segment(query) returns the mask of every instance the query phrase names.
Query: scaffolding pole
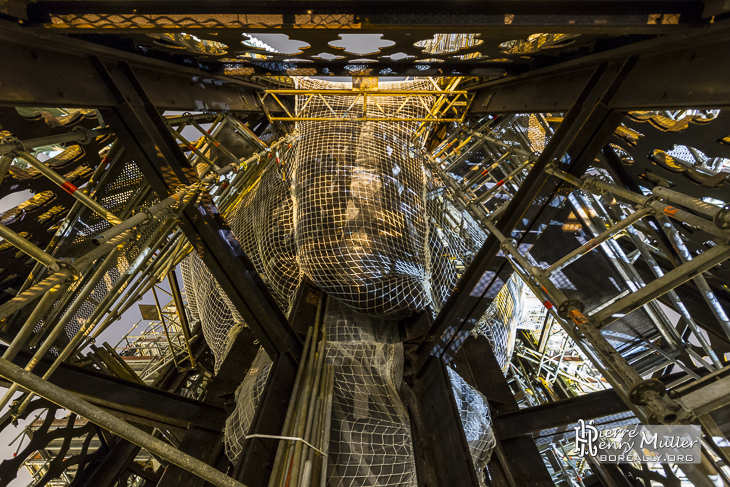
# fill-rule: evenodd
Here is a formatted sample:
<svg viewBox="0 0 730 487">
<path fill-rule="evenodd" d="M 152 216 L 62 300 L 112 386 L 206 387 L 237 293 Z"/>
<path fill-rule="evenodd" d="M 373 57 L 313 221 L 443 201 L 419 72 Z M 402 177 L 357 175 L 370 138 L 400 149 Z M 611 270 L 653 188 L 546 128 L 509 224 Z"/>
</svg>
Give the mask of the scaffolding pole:
<svg viewBox="0 0 730 487">
<path fill-rule="evenodd" d="M 18 386 L 28 390 L 86 419 L 116 435 L 181 468 L 196 475 L 218 487 L 246 487 L 245 485 L 224 474 L 213 467 L 183 452 L 122 420 L 98 407 L 91 404 L 74 394 L 64 390 L 42 379 L 4 359 L 0 358 L 0 375 L 13 382 Z"/>
</svg>

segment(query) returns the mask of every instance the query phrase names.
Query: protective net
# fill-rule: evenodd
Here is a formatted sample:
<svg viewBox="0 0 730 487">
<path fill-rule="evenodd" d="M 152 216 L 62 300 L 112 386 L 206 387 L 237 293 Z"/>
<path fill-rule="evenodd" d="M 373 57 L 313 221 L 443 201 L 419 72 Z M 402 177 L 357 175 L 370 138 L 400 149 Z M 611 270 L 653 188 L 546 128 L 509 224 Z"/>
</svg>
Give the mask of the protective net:
<svg viewBox="0 0 730 487">
<path fill-rule="evenodd" d="M 255 184 L 226 218 L 242 246 L 282 309 L 287 311 L 302 276 L 307 276 L 328 295 L 324 325 L 328 335 L 327 359 L 335 368 L 329 471 L 330 486 L 416 485 L 409 419 L 398 392 L 403 372 L 403 347 L 399 340 L 397 319 L 425 309 L 440 310 L 487 236 L 476 222 L 447 195 L 442 181 L 427 172 L 420 148 L 423 140 L 412 140 L 419 122 L 306 121 L 298 123 L 299 143 Z M 240 319 L 198 257 L 193 255 L 183 264 L 186 289 L 219 365 L 228 351 Z M 236 408 L 226 427 L 226 448 L 231 459 L 238 459 L 268 373 L 268 358 L 261 352 L 236 394 Z M 491 431 L 485 401 L 464 388 L 455 389 L 476 464 L 483 467 L 491 451 Z M 359 115 L 365 109 L 350 97 L 327 96 L 296 100 L 299 117 L 343 116 L 349 111 Z M 423 117 L 429 105 L 403 96 L 377 97 L 378 106 L 370 116 Z M 482 326 L 490 331 L 501 364 L 509 362 L 514 323 L 507 320 L 484 320 Z M 299 78 L 297 87 L 304 89 L 350 88 L 342 85 Z M 428 83 L 419 81 L 389 87 L 393 89 L 425 89 Z M 474 398 L 482 400 L 475 405 L 466 404 Z"/>
<path fill-rule="evenodd" d="M 215 361 L 214 371 L 217 373 L 235 338 L 238 329 L 235 325 L 243 322 L 228 301 L 224 292 L 200 257 L 195 253 L 191 253 L 181 263 L 183 282 L 188 300 L 188 310 L 194 320 L 200 321 L 204 337 L 214 355 Z"/>
<path fill-rule="evenodd" d="M 298 123 L 300 139 L 294 159 L 292 190 L 297 258 L 302 270 L 320 288 L 358 311 L 381 316 L 404 316 L 423 309 L 430 303 L 428 237 L 425 209 L 425 178 L 423 156 L 413 148 L 421 145 L 412 139 L 419 122 L 334 122 L 306 121 Z M 350 112 L 358 115 L 364 112 L 363 103 L 348 96 L 324 96 L 313 100 L 300 95 L 297 99 L 297 112 L 300 117 L 341 117 Z M 377 97 L 377 104 L 371 103 L 365 110 L 369 116 L 424 117 L 433 101 L 426 102 L 421 98 L 410 99 L 405 96 Z M 330 89 L 350 86 L 304 78 L 296 80 L 298 89 Z M 427 81 L 413 81 L 384 88 L 423 89 L 427 87 Z"/>
<path fill-rule="evenodd" d="M 279 161 L 264 173 L 258 182 L 244 194 L 238 203 L 226 217 L 227 222 L 249 259 L 282 310 L 287 311 L 300 280 L 300 272 L 296 260 L 293 230 L 293 207 L 289 183 L 292 151 L 282 151 L 278 157 Z M 197 254 L 190 254 L 181 264 L 183 279 L 192 315 L 201 322 L 204 336 L 215 356 L 215 372 L 217 372 L 238 332 L 245 324 L 213 276 Z"/>
<path fill-rule="evenodd" d="M 509 365 L 515 344 L 517 326 L 522 317 L 522 295 L 524 284 L 519 275 L 513 274 L 494 299 L 472 332 L 486 337 L 491 344 L 498 362 L 505 373 Z"/>
<path fill-rule="evenodd" d="M 411 439 L 409 418 L 398 391 L 402 380 L 403 362 L 403 348 L 394 322 L 357 312 L 333 299 L 328 299 L 324 325 L 328 336 L 327 359 L 334 367 L 335 377 L 330 446 L 329 486 L 416 486 L 416 478 Z"/>
<path fill-rule="evenodd" d="M 294 151 L 285 151 L 280 158 L 281 162 L 265 173 L 258 184 L 249 192 L 228 218 L 229 225 L 279 305 L 282 309 L 287 310 L 300 280 L 300 273 L 296 258 L 293 218 L 293 205 L 290 188 L 291 157 Z"/>
<path fill-rule="evenodd" d="M 480 485 L 485 485 L 484 470 L 496 445 L 489 408 L 486 397 L 468 384 L 452 369 L 448 367 L 452 388 L 475 469 L 476 469 Z"/>
<path fill-rule="evenodd" d="M 328 486 L 416 486 L 416 478 L 411 439 L 409 418 L 398 393 L 403 376 L 403 347 L 399 340 L 396 323 L 391 320 L 378 318 L 355 311 L 330 297 L 325 308 L 324 328 L 328 339 L 326 355 L 327 363 L 333 365 L 335 373 L 329 458 Z M 236 392 L 236 408 L 227 421 L 225 432 L 226 451 L 231 461 L 239 458 L 272 363 L 264 351 L 260 350 L 244 380 Z"/>
<path fill-rule="evenodd" d="M 256 408 L 262 395 L 271 369 L 272 361 L 262 348 L 260 348 L 250 367 L 248 372 L 243 381 L 237 389 L 235 395 L 236 407 L 234 411 L 227 419 L 225 427 L 225 445 L 227 456 L 233 461 L 237 460 L 243 450 L 243 445 L 250 428 Z"/>
<path fill-rule="evenodd" d="M 457 208 L 451 198 L 450 193 L 446 192 L 444 185 L 438 175 L 429 173 L 429 189 L 426 206 L 429 225 L 429 246 L 431 269 L 431 287 L 434 311 L 439 311 L 448 298 L 466 269 L 472 261 L 486 239 L 486 234 L 466 211 Z"/>
<path fill-rule="evenodd" d="M 299 121 L 299 142 L 293 149 L 276 154 L 278 162 L 247 193 L 225 219 L 281 308 L 287 311 L 301 278 L 306 275 L 321 289 L 358 311 L 377 316 L 402 317 L 428 308 L 434 315 L 441 308 L 487 236 L 469 214 L 455 205 L 438 176 L 426 170 L 420 147 L 423 141 L 412 139 L 419 122 Z M 225 356 L 242 321 L 198 256 L 192 254 L 183 264 L 183 275 L 195 318 L 200 318 L 205 336 L 215 355 L 217 368 Z M 364 108 L 348 96 L 324 96 L 317 98 L 298 97 L 297 113 L 300 117 L 361 116 Z M 422 118 L 429 104 L 421 98 L 377 96 L 377 106 L 366 110 L 371 117 Z M 343 89 L 350 85 L 303 78 L 296 80 L 300 89 Z M 380 89 L 415 90 L 433 87 L 426 81 L 380 84 Z M 509 328 L 492 332 L 492 339 L 508 352 Z M 496 327 L 509 323 L 492 321 Z"/>
</svg>

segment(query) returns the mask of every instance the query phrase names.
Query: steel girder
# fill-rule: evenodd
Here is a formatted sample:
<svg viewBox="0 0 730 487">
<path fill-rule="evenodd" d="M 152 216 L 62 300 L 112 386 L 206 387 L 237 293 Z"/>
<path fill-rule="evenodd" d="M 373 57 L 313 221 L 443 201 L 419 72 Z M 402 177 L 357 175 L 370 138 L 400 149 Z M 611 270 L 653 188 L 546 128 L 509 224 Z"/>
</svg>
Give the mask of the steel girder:
<svg viewBox="0 0 730 487">
<path fill-rule="evenodd" d="M 189 241 L 200 255 L 237 310 L 270 356 L 275 357 L 283 353 L 290 353 L 296 361 L 301 352 L 301 344 L 282 312 L 278 307 L 232 232 L 219 213 L 210 196 L 205 192 L 197 203 L 187 206 L 182 216 L 180 224 Z M 97 61 L 96 68 L 118 103 L 113 111 L 108 112 L 107 117 L 123 145 L 137 162 L 153 188 L 163 198 L 169 196 L 179 184 L 189 184 L 198 180 L 194 169 L 190 165 L 132 69 L 127 65 L 112 67 Z M 163 157 L 158 156 L 158 149 Z"/>
<path fill-rule="evenodd" d="M 529 236 L 538 216 L 546 209 L 546 204 L 561 183 L 553 178 L 546 178 L 542 173 L 546 165 L 567 155 L 571 171 L 588 161 L 601 149 L 622 119 L 622 115 L 608 108 L 608 104 L 623 80 L 631 70 L 632 63 L 614 63 L 597 67 L 562 123 L 515 196 L 497 222 L 497 227 L 506 235 L 515 234 L 520 241 Z M 429 355 L 437 355 L 448 361 L 468 336 L 468 332 L 475 326 L 491 301 L 511 273 L 510 266 L 500 254 L 500 242 L 490 234 L 477 255 L 427 333 L 427 339 L 418 347 L 418 355 L 423 363 Z"/>
<path fill-rule="evenodd" d="M 0 21 L 0 51 L 5 66 L 0 75 L 0 106 L 48 106 L 101 108 L 114 106 L 118 103 L 99 75 L 94 63 L 95 57 L 111 64 L 126 63 L 130 65 L 156 108 L 163 110 L 223 110 L 257 112 L 261 109 L 254 92 L 263 88 L 241 80 L 214 74 L 203 70 L 163 61 L 85 41 L 51 33 L 25 30 L 7 21 Z M 272 103 L 271 110 L 279 111 Z M 53 75 L 51 83 L 49 72 Z"/>
<path fill-rule="evenodd" d="M 471 108 L 471 113 L 510 113 L 565 112 L 571 107 L 577 94 L 588 81 L 596 65 L 605 62 L 624 61 L 634 57 L 636 63 L 607 106 L 618 111 L 663 109 L 702 108 L 720 108 L 730 105 L 730 90 L 726 82 L 730 73 L 730 22 L 722 21 L 695 31 L 647 40 L 599 53 L 557 63 L 525 74 L 471 86 L 470 90 L 477 94 Z"/>
</svg>

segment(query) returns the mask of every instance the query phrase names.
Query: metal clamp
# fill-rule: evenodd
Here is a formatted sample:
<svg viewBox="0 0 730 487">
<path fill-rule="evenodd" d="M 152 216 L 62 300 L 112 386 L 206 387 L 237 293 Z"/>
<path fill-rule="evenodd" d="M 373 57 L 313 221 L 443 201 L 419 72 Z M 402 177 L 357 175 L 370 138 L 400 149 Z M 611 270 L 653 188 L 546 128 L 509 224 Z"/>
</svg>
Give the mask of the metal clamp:
<svg viewBox="0 0 730 487">
<path fill-rule="evenodd" d="M 510 238 L 506 238 L 501 244 L 500 247 L 503 251 L 508 252 L 508 249 L 512 248 L 516 248 L 517 243 L 515 239 Z"/>
<path fill-rule="evenodd" d="M 637 209 L 644 208 L 651 209 L 652 209 L 651 204 L 656 201 L 661 203 L 661 199 L 658 195 L 653 194 L 649 196 L 648 195 L 647 199 L 642 202 L 634 204 L 636 210 Z"/>
<path fill-rule="evenodd" d="M 153 221 L 155 219 L 155 215 L 147 208 L 145 207 L 140 209 L 140 213 L 144 213 L 147 217 L 145 220 L 141 221 L 139 225 L 146 225 Z M 168 212 L 169 214 L 169 210 L 168 208 Z M 161 216 L 163 215 L 158 215 Z"/>
<path fill-rule="evenodd" d="M 600 179 L 595 176 L 591 176 L 585 175 L 581 179 L 584 183 L 585 187 L 583 188 L 591 192 L 599 194 L 605 194 L 608 192 L 605 190 L 595 183 Z"/>
</svg>

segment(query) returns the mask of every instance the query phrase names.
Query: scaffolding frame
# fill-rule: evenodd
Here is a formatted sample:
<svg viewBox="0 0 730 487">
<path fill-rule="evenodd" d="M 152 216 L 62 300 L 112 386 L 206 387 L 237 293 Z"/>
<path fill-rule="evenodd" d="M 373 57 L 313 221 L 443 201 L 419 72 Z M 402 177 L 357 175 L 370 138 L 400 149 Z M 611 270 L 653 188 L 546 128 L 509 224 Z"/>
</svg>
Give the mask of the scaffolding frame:
<svg viewBox="0 0 730 487">
<path fill-rule="evenodd" d="M 603 90 L 598 97 L 588 89 L 587 96 L 581 96 L 576 108 L 566 115 L 564 123 L 569 127 L 559 134 L 556 131 L 555 138 L 560 140 L 555 145 L 557 148 L 544 158 L 534 157 L 534 154 L 510 154 L 501 160 L 504 151 L 500 151 L 496 139 L 483 143 L 488 148 L 487 142 L 494 146 L 490 150 L 492 154 L 487 169 L 497 164 L 494 170 L 500 169 L 504 177 L 496 181 L 491 181 L 487 192 L 494 187 L 500 188 L 485 196 L 482 201 L 474 201 L 485 193 L 475 193 L 483 189 L 477 182 L 465 188 L 456 186 L 454 194 L 464 202 L 466 209 L 474 212 L 474 218 L 490 231 L 491 236 L 499 240 L 498 246 L 509 255 L 510 263 L 525 280 L 533 285 L 536 294 L 543 296 L 553 306 L 551 313 L 554 319 L 564 325 L 564 330 L 574 338 L 577 344 L 585 346 L 587 353 L 593 357 L 601 370 L 618 385 L 615 389 L 628 399 L 631 399 L 633 392 L 634 400 L 646 402 L 646 404 L 637 404 L 629 400 L 638 416 L 653 414 L 668 422 L 672 414 L 681 417 L 689 410 L 709 411 L 724 404 L 721 392 L 726 391 L 726 377 L 723 377 L 723 369 L 716 368 L 719 357 L 712 357 L 712 350 L 705 350 L 710 361 L 703 360 L 704 365 L 709 371 L 713 366 L 716 369 L 709 375 L 698 380 L 694 378 L 688 383 L 675 384 L 674 391 L 682 396 L 679 399 L 667 398 L 654 382 L 647 384 L 634 368 L 633 364 L 624 360 L 608 360 L 613 353 L 610 345 L 608 347 L 599 331 L 600 326 L 609 322 L 620 313 L 637 307 L 648 307 L 652 309 L 657 332 L 667 338 L 673 338 L 681 348 L 682 342 L 676 340 L 661 314 L 653 303 L 665 293 L 681 313 L 682 304 L 670 294 L 682 279 L 701 277 L 694 281 L 699 288 L 706 289 L 702 283 L 701 271 L 727 259 L 727 248 L 722 242 L 698 257 L 689 258 L 679 242 L 676 242 L 677 250 L 686 262 L 681 264 L 681 271 L 656 276 L 656 280 L 643 287 L 636 293 L 619 297 L 604 304 L 608 304 L 594 314 L 585 313 L 580 304 L 567 299 L 566 296 L 550 285 L 549 277 L 545 275 L 545 269 L 529 259 L 529 254 L 517 247 L 512 240 L 512 231 L 515 230 L 513 215 L 521 216 L 521 211 L 514 212 L 506 210 L 520 210 L 518 201 L 525 194 L 535 196 L 537 192 L 529 193 L 536 177 L 544 178 L 544 162 L 560 161 L 565 152 L 565 147 L 573 143 L 571 135 L 580 140 L 574 145 L 582 145 L 581 150 L 574 152 L 579 159 L 591 159 L 599 149 L 591 146 L 586 140 L 593 139 L 596 132 L 590 132 L 584 128 L 586 120 L 600 119 L 593 125 L 610 134 L 614 127 L 609 126 L 616 120 L 617 110 L 628 107 L 633 100 L 636 104 L 638 98 L 646 106 L 666 106 L 675 103 L 683 106 L 709 106 L 714 103 L 726 106 L 728 102 L 723 92 L 718 95 L 713 89 L 686 90 L 684 86 L 693 84 L 683 77 L 670 76 L 672 69 L 688 68 L 685 66 L 662 67 L 661 63 L 656 63 L 656 56 L 660 57 L 674 52 L 695 49 L 699 42 L 700 47 L 697 52 L 703 53 L 703 49 L 722 53 L 728 50 L 716 50 L 717 39 L 711 37 L 726 28 L 725 25 L 716 25 L 699 34 L 689 37 L 680 36 L 678 38 L 650 44 L 648 51 L 652 54 L 644 59 L 641 49 L 646 49 L 647 46 L 634 47 L 622 51 L 622 55 L 631 56 L 635 54 L 639 59 L 629 59 L 629 61 L 618 68 L 621 76 L 617 76 L 618 81 L 612 82 L 610 90 Z M 599 193 L 593 196 L 585 195 L 584 201 L 575 200 L 575 208 L 589 207 L 598 213 L 603 208 L 608 214 L 610 209 L 615 220 L 613 222 L 612 236 L 601 232 L 594 237 L 596 240 L 590 245 L 599 244 L 594 249 L 584 248 L 586 252 L 595 250 L 612 256 L 630 277 L 630 268 L 625 265 L 638 255 L 644 256 L 648 248 L 650 252 L 650 244 L 643 242 L 637 245 L 639 252 L 636 256 L 623 255 L 614 245 L 613 237 L 626 232 L 632 240 L 642 237 L 635 230 L 633 221 L 632 224 L 621 223 L 621 219 L 629 213 L 632 215 L 650 207 L 652 211 L 646 214 L 661 213 L 678 221 L 689 223 L 718 237 L 726 238 L 727 230 L 716 225 L 716 219 L 725 225 L 725 218 L 716 215 L 727 215 L 726 209 L 722 208 L 709 219 L 706 214 L 707 206 L 703 206 L 703 211 L 697 207 L 699 215 L 689 213 L 669 204 L 659 203 L 657 199 L 636 201 L 643 196 L 637 194 L 629 197 L 627 203 L 632 205 L 631 211 L 626 205 L 617 210 L 611 201 L 596 200 L 595 196 L 603 197 L 606 191 L 613 194 L 619 199 L 628 194 L 621 191 L 623 188 L 607 188 L 600 180 L 581 181 L 580 186 L 589 193 Z M 72 104 L 96 103 L 98 106 L 123 106 L 127 118 L 119 117 L 126 122 L 127 128 L 134 125 L 131 123 L 139 113 L 133 111 L 147 103 L 146 108 L 166 107 L 168 103 L 158 89 L 151 98 L 143 98 L 141 103 L 136 98 L 134 103 L 124 105 L 130 98 L 120 95 L 120 87 L 109 83 L 109 70 L 104 74 L 104 69 L 109 68 L 108 59 L 98 65 L 77 54 L 84 49 L 77 46 L 72 55 L 58 50 L 59 60 L 69 61 L 80 57 L 87 61 L 79 63 L 77 69 L 86 74 L 91 72 L 91 76 L 83 76 L 89 79 L 89 86 L 84 86 L 84 91 L 88 91 L 89 98 L 84 98 L 87 94 L 74 90 L 72 85 L 65 95 L 61 92 L 60 99 L 67 95 L 72 100 Z M 31 281 L 19 295 L 20 299 L 14 302 L 13 306 L 3 309 L 6 317 L 28 304 L 29 297 L 40 299 L 45 291 L 54 290 L 54 293 L 48 293 L 54 298 L 63 295 L 71 303 L 71 293 L 64 287 L 70 279 L 83 282 L 93 282 L 97 268 L 92 268 L 91 264 L 96 262 L 102 263 L 103 252 L 113 252 L 117 247 L 113 244 L 118 242 L 112 237 L 107 244 L 103 244 L 102 250 L 90 257 L 87 263 L 90 265 L 82 270 L 62 266 L 58 263 L 49 260 L 43 255 L 30 247 L 25 248 L 41 260 L 37 267 L 40 270 L 44 263 L 49 264 L 46 268 L 58 275 L 51 281 L 42 281 L 35 284 Z M 142 260 L 150 265 L 143 266 L 141 261 L 135 272 L 139 269 L 145 269 L 142 281 L 135 281 L 139 290 L 152 289 L 155 280 L 165 275 L 186 251 L 193 247 L 182 243 L 182 232 L 175 232 L 171 238 L 170 235 L 162 235 L 156 245 L 147 249 L 149 251 Z M 537 107 L 554 104 L 557 110 L 567 109 L 575 99 L 579 90 L 573 89 L 576 83 L 584 83 L 583 71 L 589 71 L 589 79 L 594 85 L 605 78 L 604 74 L 614 67 L 601 64 L 601 69 L 594 70 L 589 61 L 582 61 L 574 81 L 568 81 L 563 89 L 556 89 L 549 100 L 541 100 L 538 104 L 535 99 L 540 97 L 527 98 L 524 109 L 536 113 L 540 111 Z M 478 103 L 474 104 L 473 113 L 483 113 L 492 110 L 495 106 L 497 111 L 516 112 L 517 103 L 523 104 L 523 98 L 517 94 L 509 95 L 510 80 L 490 84 L 489 86 L 476 86 L 472 90 L 478 93 Z M 181 152 L 178 144 L 174 150 L 168 141 L 177 139 L 190 149 L 191 154 L 187 160 L 199 162 L 208 170 L 214 170 L 217 162 L 209 159 L 201 148 L 194 144 L 192 148 L 184 137 L 178 137 L 175 132 L 156 134 L 158 145 L 166 157 L 175 160 L 175 157 L 168 157 L 174 151 Z M 646 64 L 649 64 L 653 78 L 670 80 L 664 88 L 666 89 L 648 93 L 635 89 L 648 79 Z M 26 374 L 9 368 L 3 373 L 25 382 L 28 388 L 40 390 L 44 383 L 29 382 Z M 31 84 L 25 96 L 33 100 L 60 100 L 56 93 L 45 98 L 38 95 L 38 86 Z M 716 300 L 706 293 L 704 294 L 721 327 L 728 321 L 717 308 Z M 222 92 L 235 94 L 229 98 L 233 107 L 251 109 L 234 90 L 230 92 L 222 85 Z M 118 300 L 114 307 L 106 307 L 114 315 L 131 306 L 131 300 L 135 293 L 126 295 L 128 299 L 121 304 Z M 235 194 L 227 189 L 219 188 L 220 194 L 216 194 L 216 202 L 225 201 L 225 196 L 235 199 Z M 668 360 L 657 365 L 663 367 L 665 363 L 674 363 L 660 352 L 646 345 L 652 351 L 646 350 L 647 355 L 655 354 L 656 358 Z M 263 151 L 250 162 L 273 159 L 271 151 Z M 527 88 L 535 89 L 535 84 L 543 80 L 539 75 L 535 77 L 538 81 L 529 79 L 522 84 Z M 185 98 L 206 103 L 211 100 L 209 93 L 200 98 L 191 95 Z M 178 79 L 180 85 L 189 84 L 190 79 L 186 71 Z M 454 341 L 452 338 L 458 333 L 444 339 L 443 354 Z M 468 146 L 471 141 L 459 144 L 462 154 L 475 149 Z M 717 85 L 716 78 L 703 79 L 703 83 L 711 88 Z M 505 196 L 497 202 L 501 205 L 498 208 L 488 207 L 489 203 L 495 204 L 495 195 Z M 567 262 L 578 255 L 565 256 L 561 265 L 568 265 Z M 457 152 L 451 155 L 451 165 L 461 157 Z M 99 48 L 88 51 L 98 61 Z M 283 356 L 287 347 L 280 345 L 274 346 Z M 515 100 L 510 103 L 501 103 L 505 96 L 511 96 Z M 677 235 L 667 226 L 667 233 L 671 240 Z M 472 291 L 467 284 L 459 292 L 469 294 Z M 134 215 L 118 215 L 123 223 Z M 671 202 L 673 197 L 679 198 L 687 195 L 672 196 L 666 192 L 664 195 Z M 622 91 L 614 98 L 617 86 L 623 85 Z M 128 223 L 130 229 L 137 228 L 141 223 Z M 109 325 L 115 318 L 109 318 L 109 314 L 103 324 Z M 591 223 L 591 215 L 586 213 L 585 224 Z M 147 112 L 148 119 L 141 117 L 143 122 L 147 122 L 154 117 Z M 154 125 L 145 125 L 148 132 L 153 132 Z M 128 133 L 123 145 L 130 145 L 130 138 Z M 272 338 L 258 331 L 264 341 Z M 203 136 L 207 144 L 209 142 L 215 145 L 214 140 Z M 159 181 L 153 182 L 159 188 L 164 178 L 159 178 Z M 41 309 L 38 313 L 46 315 L 47 310 L 39 306 Z M 583 110 L 583 104 L 597 111 Z M 519 155 L 521 162 L 509 161 Z M 8 165 L 8 157 L 3 158 L 2 165 Z M 28 98 L 21 98 L 19 104 L 27 103 Z M 290 346 L 295 356 L 298 346 Z M 41 50 L 44 55 L 49 48 L 46 45 Z M 170 221 L 169 231 L 177 224 Z M 680 49 L 676 43 L 688 43 Z M 603 53 L 598 53 L 600 63 L 607 57 L 600 58 Z M 116 120 L 117 128 L 125 125 Z M 13 72 L 23 72 L 22 68 L 12 70 Z M 151 159 L 157 155 L 152 153 L 147 154 Z M 118 73 L 116 65 L 110 70 Z M 35 59 L 35 56 L 28 55 L 26 59 Z M 67 181 L 59 181 L 62 188 Z M 42 302 L 47 306 L 51 298 Z M 706 428 L 711 428 L 711 423 L 704 424 Z M 432 156 L 434 161 L 438 162 L 438 156 Z M 441 173 L 449 167 L 440 167 Z M 144 78 L 144 83 L 149 83 L 149 78 Z M 684 93 L 684 97 L 677 95 L 677 92 Z M 77 78 L 70 76 L 67 79 L 76 80 Z M 279 377 L 280 380 L 287 376 L 283 374 Z M 594 138 L 600 141 L 600 134 Z M 447 174 L 444 181 L 450 180 Z M 637 63 L 636 69 L 630 69 Z M 590 69 L 583 69 L 586 64 Z M 175 174 L 175 167 L 170 172 Z M 16 240 L 23 247 L 22 241 Z M 687 273 L 696 274 L 688 277 Z M 642 94 L 648 98 L 641 99 Z M 644 208 L 638 208 L 637 205 L 642 205 Z M 641 220 L 637 217 L 636 224 Z M 698 59 L 704 59 L 700 54 Z M 499 181 L 505 181 L 498 186 Z M 84 203 L 79 201 L 79 207 Z M 17 64 L 23 63 L 13 60 Z M 466 198 L 462 195 L 467 192 Z M 59 269 L 54 269 L 55 264 Z M 39 274 L 34 272 L 34 277 Z M 547 291 L 542 291 L 543 286 Z M 70 224 L 66 222 L 62 226 Z M 3 365 L 6 361 L 0 361 Z M 450 452 L 444 452 L 448 456 Z M 186 220 L 185 225 L 190 223 Z"/>
</svg>

